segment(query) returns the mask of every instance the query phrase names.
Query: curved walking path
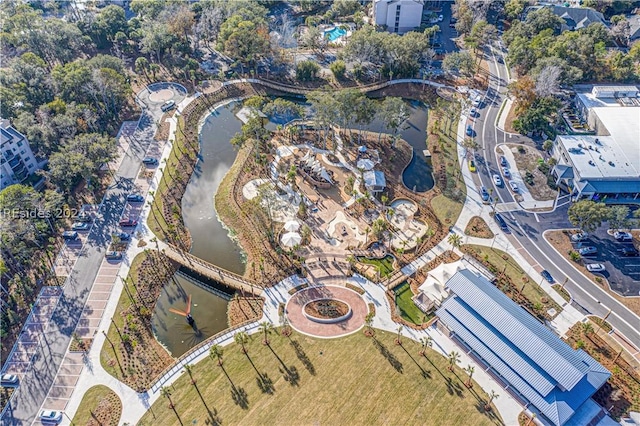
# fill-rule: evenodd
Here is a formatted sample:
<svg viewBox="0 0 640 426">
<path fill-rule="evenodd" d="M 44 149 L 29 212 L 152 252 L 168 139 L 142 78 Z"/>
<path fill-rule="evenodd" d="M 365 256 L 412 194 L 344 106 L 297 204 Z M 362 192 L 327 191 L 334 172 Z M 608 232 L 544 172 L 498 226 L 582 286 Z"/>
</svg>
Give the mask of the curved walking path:
<svg viewBox="0 0 640 426">
<path fill-rule="evenodd" d="M 360 295 L 354 291 L 344 287 L 340 287 L 332 285 L 321 285 L 301 290 L 294 294 L 286 306 L 286 312 L 290 325 L 299 332 L 313 337 L 326 338 L 331 338 L 342 337 L 354 333 L 362 328 L 368 312 L 368 307 Z M 341 301 L 347 304 L 351 309 L 351 316 L 343 321 L 329 324 L 325 324 L 314 321 L 308 318 L 304 313 L 304 308 L 307 303 L 321 299 L 333 299 Z"/>
</svg>

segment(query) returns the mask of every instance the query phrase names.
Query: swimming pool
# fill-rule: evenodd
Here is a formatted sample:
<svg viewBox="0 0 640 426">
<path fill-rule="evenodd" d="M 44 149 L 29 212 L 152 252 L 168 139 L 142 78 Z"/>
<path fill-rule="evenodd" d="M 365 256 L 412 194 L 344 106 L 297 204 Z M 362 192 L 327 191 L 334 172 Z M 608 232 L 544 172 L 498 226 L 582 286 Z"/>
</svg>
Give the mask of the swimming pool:
<svg viewBox="0 0 640 426">
<path fill-rule="evenodd" d="M 324 31 L 324 35 L 326 39 L 327 38 L 332 42 L 336 40 L 345 35 L 346 35 L 347 31 L 344 29 L 337 27 L 332 28 L 332 29 Z"/>
</svg>

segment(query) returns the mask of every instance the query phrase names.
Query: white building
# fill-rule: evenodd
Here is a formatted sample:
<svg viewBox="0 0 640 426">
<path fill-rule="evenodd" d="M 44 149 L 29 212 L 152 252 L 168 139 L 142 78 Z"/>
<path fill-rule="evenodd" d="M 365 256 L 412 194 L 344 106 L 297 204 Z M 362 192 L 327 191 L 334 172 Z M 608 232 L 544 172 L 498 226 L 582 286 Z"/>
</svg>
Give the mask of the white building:
<svg viewBox="0 0 640 426">
<path fill-rule="evenodd" d="M 604 199 L 616 202 L 640 201 L 640 96 L 638 88 L 634 86 L 595 86 L 590 93 L 579 93 L 576 97 L 576 108 L 583 116 L 591 129 L 596 130 L 594 135 L 559 135 L 554 142 L 553 154 L 558 162 L 553 171 L 558 183 L 570 189 L 576 198 L 586 197 L 598 200 Z"/>
<path fill-rule="evenodd" d="M 374 21 L 377 26 L 385 26 L 387 31 L 402 34 L 418 27 L 421 25 L 423 7 L 425 2 L 424 0 L 375 0 L 373 8 Z"/>
<path fill-rule="evenodd" d="M 37 160 L 32 152 L 26 137 L 10 125 L 9 120 L 0 120 L 0 144 L 1 150 L 0 165 L 0 190 L 10 185 L 23 182 L 34 172 L 39 168 Z"/>
</svg>

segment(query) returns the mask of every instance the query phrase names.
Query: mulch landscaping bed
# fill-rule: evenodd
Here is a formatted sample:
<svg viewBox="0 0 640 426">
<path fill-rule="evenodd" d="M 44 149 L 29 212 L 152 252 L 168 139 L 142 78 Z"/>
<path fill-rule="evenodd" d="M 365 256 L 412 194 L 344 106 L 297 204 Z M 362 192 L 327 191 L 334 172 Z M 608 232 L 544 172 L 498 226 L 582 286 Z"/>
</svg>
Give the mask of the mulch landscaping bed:
<svg viewBox="0 0 640 426">
<path fill-rule="evenodd" d="M 122 410 L 122 403 L 119 397 L 114 392 L 110 392 L 107 397 L 100 400 L 97 407 L 93 411 L 92 416 L 93 418 L 85 425 L 90 426 L 117 426 L 119 423 Z"/>
<path fill-rule="evenodd" d="M 315 318 L 326 319 L 338 318 L 346 315 L 349 311 L 349 307 L 346 303 L 336 300 L 323 299 L 319 300 L 313 301 L 304 306 L 305 313 Z"/>
<path fill-rule="evenodd" d="M 534 199 L 542 201 L 555 199 L 557 195 L 557 190 L 552 189 L 548 184 L 548 178 L 546 174 L 538 168 L 539 164 L 538 160 L 543 158 L 541 152 L 534 148 L 526 145 L 518 144 L 520 145 L 507 145 L 514 157 L 518 170 L 521 175 L 526 186 Z M 502 150 L 498 148 L 497 152 L 502 154 Z M 529 178 L 526 177 L 529 173 Z"/>
<path fill-rule="evenodd" d="M 630 411 L 640 411 L 640 376 L 625 360 L 623 356 L 618 356 L 618 352 L 614 350 L 593 331 L 586 335 L 582 324 L 578 323 L 568 331 L 566 340 L 574 348 L 580 347 L 612 373 L 611 377 L 607 382 L 594 396 L 595 401 L 608 410 L 614 419 L 618 420 Z M 592 327 L 597 331 L 597 326 Z"/>
<path fill-rule="evenodd" d="M 262 318 L 263 311 L 264 299 L 260 297 L 246 296 L 239 296 L 237 295 L 232 298 L 228 305 L 228 321 L 230 328 L 247 321 L 256 321 Z"/>
<path fill-rule="evenodd" d="M 152 382 L 174 360 L 156 340 L 151 327 L 152 312 L 162 289 L 177 269 L 178 265 L 156 250 L 147 250 L 135 258 L 117 307 L 111 326 L 101 352 L 101 361 L 104 368 L 111 374 L 138 392 L 148 389 Z"/>
<path fill-rule="evenodd" d="M 489 239 L 494 237 L 494 235 L 487 224 L 482 218 L 478 216 L 473 216 L 470 220 L 464 232 L 467 235 L 472 237 L 485 238 Z"/>
</svg>

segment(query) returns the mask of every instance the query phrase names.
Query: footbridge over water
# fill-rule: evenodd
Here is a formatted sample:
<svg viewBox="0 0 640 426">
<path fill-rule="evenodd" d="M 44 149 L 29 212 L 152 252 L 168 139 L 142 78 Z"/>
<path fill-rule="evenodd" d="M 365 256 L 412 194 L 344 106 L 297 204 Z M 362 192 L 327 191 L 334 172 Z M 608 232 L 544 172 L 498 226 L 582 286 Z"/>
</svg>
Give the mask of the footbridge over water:
<svg viewBox="0 0 640 426">
<path fill-rule="evenodd" d="M 163 244 L 161 250 L 163 254 L 180 264 L 185 266 L 201 275 L 223 284 L 236 290 L 257 295 L 261 293 L 263 289 L 258 283 L 247 279 L 237 274 L 214 265 L 177 247 L 170 244 Z"/>
</svg>

